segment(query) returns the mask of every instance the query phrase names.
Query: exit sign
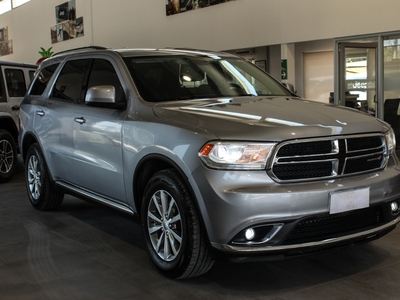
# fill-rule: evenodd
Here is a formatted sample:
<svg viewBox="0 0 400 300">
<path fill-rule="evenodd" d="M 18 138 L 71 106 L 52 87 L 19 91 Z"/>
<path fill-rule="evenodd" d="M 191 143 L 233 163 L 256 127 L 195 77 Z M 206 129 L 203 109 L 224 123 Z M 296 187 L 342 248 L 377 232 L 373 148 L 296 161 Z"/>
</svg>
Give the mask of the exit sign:
<svg viewBox="0 0 400 300">
<path fill-rule="evenodd" d="M 281 79 L 283 80 L 287 79 L 288 75 L 287 74 L 287 59 L 283 59 L 282 61 L 281 59 Z"/>
</svg>

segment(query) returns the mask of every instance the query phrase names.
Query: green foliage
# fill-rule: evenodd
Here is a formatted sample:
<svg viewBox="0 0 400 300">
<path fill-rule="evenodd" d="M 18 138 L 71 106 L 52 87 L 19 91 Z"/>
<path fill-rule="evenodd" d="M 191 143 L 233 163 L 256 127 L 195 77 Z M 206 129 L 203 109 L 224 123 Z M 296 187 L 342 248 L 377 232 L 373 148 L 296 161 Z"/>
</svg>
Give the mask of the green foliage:
<svg viewBox="0 0 400 300">
<path fill-rule="evenodd" d="M 46 58 L 52 57 L 50 56 L 55 52 L 50 51 L 52 50 L 52 47 L 48 48 L 47 50 L 42 47 L 40 49 L 42 50 L 38 52 L 41 56 L 41 57 Z"/>
</svg>

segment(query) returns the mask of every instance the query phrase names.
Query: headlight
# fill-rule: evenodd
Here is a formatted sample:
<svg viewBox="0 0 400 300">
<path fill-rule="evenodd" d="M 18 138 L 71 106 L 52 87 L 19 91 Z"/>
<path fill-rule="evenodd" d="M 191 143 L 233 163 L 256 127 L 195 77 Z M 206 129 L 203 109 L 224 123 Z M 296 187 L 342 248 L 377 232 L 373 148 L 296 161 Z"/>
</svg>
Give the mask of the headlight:
<svg viewBox="0 0 400 300">
<path fill-rule="evenodd" d="M 199 152 L 199 156 L 206 165 L 211 168 L 222 169 L 247 169 L 258 170 L 265 169 L 269 157 L 275 145 L 271 143 L 251 143 L 229 142 L 210 142 L 203 146 Z"/>
<path fill-rule="evenodd" d="M 394 131 L 391 127 L 389 130 L 385 132 L 385 136 L 388 149 L 389 154 L 393 154 L 396 149 L 396 140 Z"/>
</svg>

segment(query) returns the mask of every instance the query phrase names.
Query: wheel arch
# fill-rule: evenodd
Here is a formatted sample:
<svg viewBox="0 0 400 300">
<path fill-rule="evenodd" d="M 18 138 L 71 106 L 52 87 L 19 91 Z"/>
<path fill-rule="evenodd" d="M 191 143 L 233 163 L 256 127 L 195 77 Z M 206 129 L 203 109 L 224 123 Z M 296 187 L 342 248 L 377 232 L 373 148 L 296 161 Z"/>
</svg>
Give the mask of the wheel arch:
<svg viewBox="0 0 400 300">
<path fill-rule="evenodd" d="M 152 176 L 159 171 L 167 169 L 172 169 L 176 170 L 185 182 L 187 185 L 188 183 L 187 177 L 184 173 L 179 167 L 179 166 L 170 159 L 160 154 L 149 154 L 142 158 L 138 164 L 135 170 L 133 181 L 133 187 L 134 200 L 137 212 L 139 214 L 141 207 L 141 200 L 143 196 L 147 183 Z M 191 191 L 190 185 L 188 186 Z"/>
<path fill-rule="evenodd" d="M 133 182 L 133 191 L 135 207 L 139 217 L 140 218 L 141 205 L 142 199 L 147 183 L 153 175 L 159 171 L 168 169 L 172 169 L 176 171 L 179 175 L 186 185 L 189 192 L 193 199 L 195 204 L 201 220 L 202 226 L 204 226 L 204 222 L 200 207 L 199 206 L 198 200 L 192 186 L 189 181 L 187 176 L 183 170 L 173 161 L 169 158 L 160 154 L 149 154 L 141 159 L 136 168 L 134 173 Z"/>
<path fill-rule="evenodd" d="M 26 157 L 25 157 L 28 150 L 32 144 L 37 143 L 39 144 L 37 139 L 36 138 L 33 133 L 28 132 L 23 136 L 23 140 L 22 140 L 20 145 L 21 147 L 20 151 L 22 158 L 22 159 L 25 164 L 25 161 Z"/>
</svg>

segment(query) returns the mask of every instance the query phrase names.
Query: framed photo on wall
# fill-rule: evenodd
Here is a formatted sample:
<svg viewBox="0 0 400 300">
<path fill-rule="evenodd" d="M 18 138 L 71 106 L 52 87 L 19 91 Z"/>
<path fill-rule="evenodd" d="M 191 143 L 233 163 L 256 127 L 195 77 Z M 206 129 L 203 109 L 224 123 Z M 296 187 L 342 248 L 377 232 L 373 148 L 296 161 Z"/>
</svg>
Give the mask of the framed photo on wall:
<svg viewBox="0 0 400 300">
<path fill-rule="evenodd" d="M 69 3 L 67 2 L 64 3 L 59 5 L 55 7 L 56 18 L 56 22 L 59 23 L 63 22 L 68 20 L 69 16 Z"/>
</svg>

